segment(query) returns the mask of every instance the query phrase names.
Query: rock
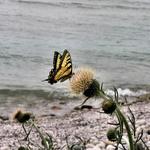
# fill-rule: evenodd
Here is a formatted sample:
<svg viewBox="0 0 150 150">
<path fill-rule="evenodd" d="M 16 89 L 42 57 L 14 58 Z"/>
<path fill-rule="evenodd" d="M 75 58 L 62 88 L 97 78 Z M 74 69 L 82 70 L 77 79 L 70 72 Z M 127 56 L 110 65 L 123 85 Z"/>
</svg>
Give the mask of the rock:
<svg viewBox="0 0 150 150">
<path fill-rule="evenodd" d="M 91 137 L 90 142 L 94 145 L 100 144 L 99 143 L 99 142 L 97 138 L 95 137 Z"/>
<path fill-rule="evenodd" d="M 52 106 L 51 109 L 54 110 L 60 110 L 63 109 L 59 106 Z"/>
<path fill-rule="evenodd" d="M 111 145 L 108 145 L 106 148 L 106 150 L 115 150 L 115 147 Z"/>
<path fill-rule="evenodd" d="M 11 148 L 8 146 L 5 146 L 1 147 L 1 150 L 9 150 Z"/>
<path fill-rule="evenodd" d="M 145 101 L 150 102 L 150 93 L 142 95 L 136 98 L 138 98 L 138 101 Z"/>
<path fill-rule="evenodd" d="M 149 148 L 150 146 L 150 142 L 149 140 L 146 144 Z"/>
<path fill-rule="evenodd" d="M 7 116 L 0 116 L 0 119 L 4 121 L 9 120 L 9 117 Z"/>
<path fill-rule="evenodd" d="M 89 110 L 93 108 L 91 105 L 83 105 L 82 107 L 81 105 L 81 110 L 85 109 L 89 109 Z"/>
<path fill-rule="evenodd" d="M 147 132 L 148 135 L 150 135 L 150 129 L 148 129 Z"/>
<path fill-rule="evenodd" d="M 94 145 L 90 143 L 86 145 L 87 149 L 88 150 L 92 149 L 94 146 Z"/>
<path fill-rule="evenodd" d="M 96 145 L 100 148 L 100 150 L 105 147 L 105 143 L 101 141 L 100 140 L 99 144 Z"/>
</svg>

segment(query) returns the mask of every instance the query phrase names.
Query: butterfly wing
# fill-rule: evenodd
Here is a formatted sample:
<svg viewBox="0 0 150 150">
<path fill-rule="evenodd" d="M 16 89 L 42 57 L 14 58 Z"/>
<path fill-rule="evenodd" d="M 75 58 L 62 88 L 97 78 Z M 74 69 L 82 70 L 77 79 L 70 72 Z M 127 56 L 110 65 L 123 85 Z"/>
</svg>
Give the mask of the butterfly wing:
<svg viewBox="0 0 150 150">
<path fill-rule="evenodd" d="M 60 80 L 62 82 L 68 79 L 69 78 L 71 78 L 72 74 L 72 62 L 70 53 L 66 50 L 64 50 L 64 52 L 61 58 L 61 61 L 58 69 L 55 75 L 54 79 L 55 81 L 59 81 Z"/>
<path fill-rule="evenodd" d="M 59 52 L 55 51 L 54 54 L 53 63 L 53 67 L 50 71 L 49 74 L 48 79 L 47 79 L 43 81 L 47 81 L 51 84 L 57 83 L 58 81 L 62 82 L 70 78 L 71 78 L 72 74 L 72 64 L 71 57 L 70 53 L 66 50 L 65 49 L 62 56 Z"/>
<path fill-rule="evenodd" d="M 54 69 L 53 67 L 53 69 L 57 71 L 59 68 L 61 63 L 61 59 L 62 57 L 60 53 L 56 51 L 54 53 L 53 64 Z"/>
<path fill-rule="evenodd" d="M 58 82 L 54 79 L 55 75 L 56 74 L 58 69 L 60 68 L 61 58 L 62 57 L 60 53 L 56 51 L 54 53 L 53 64 L 53 68 L 50 70 L 48 78 L 48 82 L 51 84 Z"/>
</svg>

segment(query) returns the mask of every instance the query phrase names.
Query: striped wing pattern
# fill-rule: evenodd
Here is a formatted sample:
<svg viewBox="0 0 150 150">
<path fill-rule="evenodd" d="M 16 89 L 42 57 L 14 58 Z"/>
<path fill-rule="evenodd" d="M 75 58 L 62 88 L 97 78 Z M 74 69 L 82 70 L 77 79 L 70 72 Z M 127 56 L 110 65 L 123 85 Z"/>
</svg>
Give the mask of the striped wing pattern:
<svg viewBox="0 0 150 150">
<path fill-rule="evenodd" d="M 49 73 L 48 79 L 45 81 L 47 81 L 51 84 L 57 83 L 58 81 L 62 82 L 70 78 L 71 78 L 72 74 L 72 64 L 71 57 L 70 53 L 66 50 L 65 49 L 62 56 L 59 52 L 55 51 L 54 54 L 53 63 L 53 67 Z"/>
<path fill-rule="evenodd" d="M 66 80 L 71 77 L 72 73 L 72 64 L 71 57 L 70 53 L 66 50 L 65 50 L 62 56 L 61 62 L 59 68 L 56 73 L 55 78 L 54 76 L 54 80 L 59 81 L 60 80 L 62 82 Z"/>
</svg>

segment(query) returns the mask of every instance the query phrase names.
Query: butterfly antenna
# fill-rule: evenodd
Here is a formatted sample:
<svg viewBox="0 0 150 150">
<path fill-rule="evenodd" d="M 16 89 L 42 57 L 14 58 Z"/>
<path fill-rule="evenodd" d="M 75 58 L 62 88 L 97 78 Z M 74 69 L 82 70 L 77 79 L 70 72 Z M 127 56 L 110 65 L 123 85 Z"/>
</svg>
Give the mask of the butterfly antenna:
<svg viewBox="0 0 150 150">
<path fill-rule="evenodd" d="M 43 80 L 42 81 L 42 82 L 47 81 L 49 80 L 47 79 Z"/>
</svg>

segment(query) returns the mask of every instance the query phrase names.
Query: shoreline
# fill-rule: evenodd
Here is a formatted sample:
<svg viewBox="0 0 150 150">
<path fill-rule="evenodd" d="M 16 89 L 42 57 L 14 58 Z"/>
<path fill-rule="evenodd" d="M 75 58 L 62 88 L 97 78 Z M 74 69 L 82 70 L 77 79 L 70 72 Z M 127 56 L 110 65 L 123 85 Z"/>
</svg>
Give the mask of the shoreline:
<svg viewBox="0 0 150 150">
<path fill-rule="evenodd" d="M 86 146 L 88 150 L 96 149 L 97 150 L 103 150 L 107 149 L 109 142 L 106 137 L 106 133 L 109 127 L 113 127 L 107 123 L 114 122 L 115 118 L 111 116 L 99 112 L 102 110 L 96 109 L 87 110 L 89 109 L 78 110 L 74 110 L 72 103 L 59 103 L 59 108 L 57 103 L 47 105 L 45 104 L 39 106 L 44 109 L 34 108 L 38 112 L 34 113 L 35 117 L 35 123 L 40 129 L 43 133 L 47 133 L 53 137 L 56 141 L 60 148 L 66 145 L 66 137 L 69 136 L 70 143 L 80 140 L 75 137 L 81 137 L 85 141 L 89 141 Z M 0 138 L 1 136 L 0 146 L 2 150 L 8 149 L 15 150 L 21 145 L 27 144 L 27 141 L 21 141 L 25 136 L 21 125 L 20 124 L 10 120 L 5 120 L 0 119 L 0 129 L 1 127 Z M 129 105 L 134 114 L 137 121 L 138 132 L 143 128 L 144 134 L 143 136 L 146 143 L 150 146 L 150 135 L 148 134 L 150 131 L 150 106 L 149 95 L 146 95 L 146 97 L 142 96 L 139 99 L 143 102 L 139 102 Z M 34 129 L 29 137 L 35 140 L 34 143 L 41 143 L 38 133 Z M 127 106 L 122 106 L 121 110 L 128 114 L 127 111 Z M 68 108 L 70 110 L 62 111 L 62 107 L 64 109 Z M 94 101 L 95 106 L 98 104 Z M 92 102 L 89 99 L 88 103 Z M 38 149 L 33 146 L 33 149 Z M 32 110 L 32 106 L 29 110 Z M 147 101 L 142 101 L 145 99 Z M 48 107 L 44 107 L 44 105 L 47 106 Z M 53 110 L 53 113 L 50 111 Z M 29 127 L 26 129 L 29 130 Z M 45 109 L 45 111 L 41 111 Z M 35 112 L 35 110 L 32 111 Z M 80 102 L 82 101 L 77 101 Z"/>
</svg>

